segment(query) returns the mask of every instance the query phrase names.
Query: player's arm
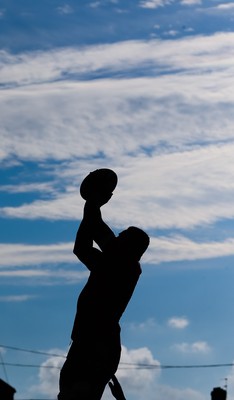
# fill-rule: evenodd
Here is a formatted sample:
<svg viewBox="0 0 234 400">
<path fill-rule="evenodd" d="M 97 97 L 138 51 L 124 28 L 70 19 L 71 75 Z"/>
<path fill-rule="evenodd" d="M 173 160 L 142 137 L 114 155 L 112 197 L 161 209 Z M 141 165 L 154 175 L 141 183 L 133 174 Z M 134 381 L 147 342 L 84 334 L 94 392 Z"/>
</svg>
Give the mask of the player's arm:
<svg viewBox="0 0 234 400">
<path fill-rule="evenodd" d="M 108 242 L 115 237 L 113 231 L 109 227 L 102 219 L 100 208 L 100 205 L 92 200 L 93 201 L 86 201 L 83 218 L 80 225 L 77 233 L 74 247 L 73 252 L 79 259 L 82 262 L 91 270 L 100 262 L 100 258 L 102 254 L 101 251 L 94 247 L 93 246 L 93 241 L 95 241 L 103 252 L 104 249 L 105 251 L 105 247 Z"/>
</svg>

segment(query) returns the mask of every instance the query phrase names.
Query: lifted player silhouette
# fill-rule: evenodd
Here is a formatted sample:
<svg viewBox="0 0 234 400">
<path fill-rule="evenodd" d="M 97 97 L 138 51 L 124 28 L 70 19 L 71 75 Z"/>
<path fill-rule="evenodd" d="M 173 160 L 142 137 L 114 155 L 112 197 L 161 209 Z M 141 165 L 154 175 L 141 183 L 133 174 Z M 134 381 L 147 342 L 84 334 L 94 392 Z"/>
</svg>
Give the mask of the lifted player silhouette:
<svg viewBox="0 0 234 400">
<path fill-rule="evenodd" d="M 86 284 L 78 297 L 76 314 L 71 336 L 72 343 L 60 374 L 60 392 L 58 396 L 58 400 L 100 400 L 106 385 L 112 378 L 118 368 L 121 352 L 120 329 L 119 321 L 133 293 L 141 272 L 139 260 L 149 245 L 149 236 L 142 230 L 132 226 L 122 232 L 116 237 L 110 227 L 103 221 L 100 208 L 110 200 L 117 181 L 108 184 L 107 172 L 115 174 L 110 170 L 97 170 L 91 173 L 96 180 L 95 175 L 99 175 L 104 171 L 105 183 L 99 184 L 83 196 L 86 200 L 83 217 L 78 230 L 73 251 L 78 258 L 90 271 L 90 275 Z M 99 249 L 93 246 L 93 241 L 98 245 Z"/>
</svg>

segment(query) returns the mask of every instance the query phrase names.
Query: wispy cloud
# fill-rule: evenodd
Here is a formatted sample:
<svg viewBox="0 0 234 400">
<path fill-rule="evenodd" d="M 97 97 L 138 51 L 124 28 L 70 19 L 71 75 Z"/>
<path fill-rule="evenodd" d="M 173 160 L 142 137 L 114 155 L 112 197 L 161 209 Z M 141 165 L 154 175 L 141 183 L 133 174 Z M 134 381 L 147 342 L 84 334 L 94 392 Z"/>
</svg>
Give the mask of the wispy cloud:
<svg viewBox="0 0 234 400">
<path fill-rule="evenodd" d="M 0 266 L 0 274 L 4 275 L 15 276 L 23 274 L 28 275 L 47 275 L 52 273 L 45 269 L 26 269 L 22 270 L 22 266 L 34 266 L 60 264 L 65 264 L 67 265 L 77 263 L 77 259 L 72 253 L 73 243 L 65 244 L 43 245 L 7 244 L 0 244 L 0 253 L 1 257 Z M 229 256 L 234 254 L 234 239 L 228 239 L 222 242 L 199 243 L 191 240 L 185 237 L 180 236 L 170 237 L 165 237 L 151 238 L 151 243 L 150 248 L 143 258 L 143 263 L 157 264 L 162 262 L 166 262 L 182 260 L 195 260 Z M 62 274 L 66 275 L 69 271 L 56 269 L 56 275 Z M 21 267 L 21 269 L 12 270 L 12 267 Z M 70 274 L 76 274 L 76 271 L 71 271 Z M 186 319 L 180 321 L 186 324 Z M 176 323 L 176 321 L 171 319 L 171 323 Z M 10 268 L 7 273 L 6 267 Z"/>
<path fill-rule="evenodd" d="M 232 175 L 233 155 L 233 145 L 230 143 L 226 145 L 211 145 L 203 148 L 199 146 L 189 151 L 177 151 L 167 154 L 157 154 L 157 147 L 148 157 L 139 150 L 139 155 L 127 158 L 116 153 L 114 163 L 104 158 L 91 164 L 87 162 L 78 162 L 67 166 L 67 174 L 63 179 L 64 169 L 61 165 L 60 181 L 64 179 L 64 186 L 68 180 L 70 186 L 73 178 L 72 190 L 65 192 L 54 192 L 53 196 L 48 196 L 48 200 L 37 200 L 32 203 L 24 204 L 18 207 L 5 207 L 0 209 L 1 216 L 31 219 L 41 218 L 52 219 L 75 219 L 82 214 L 83 202 L 80 198 L 78 189 L 82 178 L 91 170 L 107 165 L 115 170 L 119 177 L 119 184 L 113 197 L 111 206 L 108 204 L 103 212 L 112 225 L 122 228 L 130 224 L 140 225 L 146 229 L 157 227 L 164 228 L 190 228 L 207 224 L 213 224 L 222 218 L 230 219 L 234 217 L 233 194 L 234 188 Z M 118 151 L 121 146 L 121 139 L 133 152 L 135 146 L 134 135 L 127 140 L 119 133 L 120 145 Z M 171 241 L 170 246 L 180 245 L 181 238 L 176 238 Z M 103 137 L 103 152 L 111 139 Z M 149 141 L 153 144 L 153 138 L 150 134 Z M 224 243 L 226 250 L 229 243 Z M 33 151 L 33 144 L 31 144 L 31 154 Z M 136 139 L 139 145 L 140 138 Z M 74 177 L 76 171 L 80 172 Z M 181 242 L 182 246 L 187 244 Z M 90 145 L 94 145 L 93 140 Z"/>
<path fill-rule="evenodd" d="M 219 4 L 215 7 L 213 8 L 216 8 L 218 10 L 228 10 L 226 11 L 233 9 L 234 9 L 234 3 L 232 2 L 227 3 Z"/>
<path fill-rule="evenodd" d="M 29 295 L 9 295 L 5 296 L 0 296 L 0 302 L 17 302 L 15 303 L 21 302 L 25 302 L 33 299 L 37 296 Z"/>
<path fill-rule="evenodd" d="M 0 263 L 0 267 L 13 266 L 21 266 L 45 264 L 64 263 L 72 263 L 76 261 L 76 257 L 72 254 L 73 244 L 71 243 L 65 243 L 49 245 L 37 245 L 15 244 L 9 244 L 0 244 L 0 252 L 1 256 Z"/>
<path fill-rule="evenodd" d="M 155 328 L 159 326 L 158 325 L 155 320 L 154 318 L 150 318 L 145 321 L 138 323 L 128 323 L 127 326 L 132 330 L 139 332 L 139 330 L 142 331 L 147 332 L 145 331 L 150 331 Z"/>
<path fill-rule="evenodd" d="M 186 342 L 174 345 L 173 347 L 180 352 L 185 353 L 191 353 L 198 354 L 196 353 L 202 354 L 206 354 L 210 352 L 211 350 L 211 349 L 207 342 L 203 341 L 196 341 L 198 342 L 190 343 L 186 343 Z"/>
<path fill-rule="evenodd" d="M 22 279 L 27 280 L 38 279 L 41 283 L 46 282 L 57 285 L 62 280 L 68 284 L 81 281 L 87 278 L 89 272 L 84 269 L 77 269 L 76 264 L 78 261 L 72 253 L 72 243 L 48 245 L 3 244 L 0 244 L 0 277 L 10 279 Z M 197 243 L 185 237 L 178 236 L 174 237 L 165 237 L 151 238 L 151 243 L 150 248 L 141 261 L 145 264 L 156 265 L 163 262 L 169 262 L 185 260 L 197 260 L 221 257 L 234 255 L 234 239 L 228 239 L 222 242 Z M 168 321 L 168 325 L 175 328 L 182 329 L 186 327 L 189 323 L 188 319 L 184 317 L 173 317 Z M 150 319 L 137 327 L 146 330 L 155 326 L 155 321 Z M 70 268 L 73 263 L 75 268 Z"/>
<path fill-rule="evenodd" d="M 95 1 L 90 3 L 89 2 L 89 7 L 94 8 L 99 8 L 97 7 L 101 6 L 101 2 L 99 1 Z"/>
<path fill-rule="evenodd" d="M 146 68 L 146 75 L 150 70 L 155 71 L 156 77 L 160 73 L 166 73 L 180 69 L 184 71 L 199 72 L 206 72 L 209 68 L 209 73 L 218 69 L 228 68 L 233 69 L 232 59 L 233 55 L 233 33 L 220 33 L 209 36 L 192 36 L 174 40 L 127 41 L 91 46 L 85 46 L 74 48 L 55 49 L 51 51 L 39 51 L 14 55 L 3 50 L 0 52 L 1 80 L 1 84 L 16 85 L 21 85 L 37 83 L 44 83 L 50 81 L 65 80 L 81 78 L 89 79 L 90 74 L 99 73 L 95 77 L 105 76 L 104 72 L 111 72 L 113 77 L 115 72 L 128 75 L 130 71 L 134 71 L 136 75 Z M 191 88 L 195 88 L 195 82 Z M 49 90 L 45 86 L 43 90 Z M 209 79 L 209 74 L 205 77 Z M 220 53 L 223 57 L 219 57 Z M 200 80 L 204 77 L 200 76 Z M 105 82 L 109 83 L 109 79 Z M 179 76 L 182 79 L 181 73 Z"/>
<path fill-rule="evenodd" d="M 0 244 L 0 254 L 1 258 L 0 265 L 0 277 L 8 281 L 23 280 L 25 283 L 30 282 L 37 282 L 37 284 L 57 285 L 62 282 L 65 284 L 73 284 L 87 279 L 89 272 L 84 268 L 80 269 L 78 260 L 72 253 L 73 244 L 71 243 L 62 244 L 46 245 L 5 244 Z M 22 299 L 22 301 L 27 298 L 15 297 L 15 301 Z M 7 301 L 7 298 L 3 297 L 2 300 Z M 14 302 L 14 296 L 10 299 Z M 72 264 L 74 264 L 74 268 L 72 268 Z"/>
<path fill-rule="evenodd" d="M 47 193 L 55 191 L 51 183 L 29 183 L 27 184 L 7 185 L 1 185 L 0 188 L 0 192 L 11 193 L 19 193 L 38 192 Z"/>
<path fill-rule="evenodd" d="M 70 14 L 74 12 L 73 8 L 68 4 L 64 4 L 64 5 L 57 8 L 58 13 L 62 15 L 65 15 Z"/>
<path fill-rule="evenodd" d="M 140 8 L 141 7 L 144 8 L 155 9 L 159 7 L 163 7 L 167 5 L 172 3 L 175 0 L 144 0 L 139 3 Z"/>
<path fill-rule="evenodd" d="M 0 216 L 7 218 L 73 220 L 82 215 L 83 202 L 79 196 L 79 185 L 83 177 L 91 170 L 107 166 L 117 171 L 119 183 L 110 205 L 105 206 L 104 216 L 117 230 L 132 224 L 151 230 L 156 228 L 171 229 L 186 229 L 213 224 L 220 220 L 234 218 L 233 150 L 233 109 L 234 93 L 231 89 L 234 83 L 233 52 L 233 33 L 186 38 L 178 40 L 129 41 L 106 45 L 17 55 L 1 52 L 1 84 L 11 86 L 0 91 L 0 115 L 2 128 L 0 157 L 4 160 L 19 159 L 23 162 L 30 160 L 40 163 L 50 161 L 47 165 L 51 170 L 51 181 L 23 184 L 19 187 L 10 185 L 1 188 L 9 193 L 31 190 L 45 191 L 47 196 L 15 207 L 9 205 L 0 209 Z M 146 262 L 158 263 L 164 261 L 209 258 L 233 254 L 233 238 L 197 242 L 180 235 L 152 237 L 151 246 L 144 258 Z M 7 243 L 1 251 L 7 267 L 10 259 L 12 264 L 31 266 L 37 263 L 54 263 L 56 250 L 56 262 L 72 263 L 71 244 L 61 244 L 54 248 L 31 248 L 18 247 L 21 262 L 17 260 L 18 254 Z M 89 79 L 90 75 L 102 70 L 111 73 L 122 72 L 123 79 Z M 150 66 L 151 76 L 128 78 L 127 70 L 146 71 Z M 52 161 L 59 161 L 55 169 Z M 67 80 L 66 76 L 72 76 L 72 81 Z M 9 250 L 14 251 L 9 258 Z"/>
<path fill-rule="evenodd" d="M 179 236 L 175 236 L 173 237 L 166 237 L 152 238 L 151 240 L 152 244 L 148 252 L 145 254 L 144 259 L 145 262 L 153 263 L 168 262 L 172 261 L 189 260 L 193 260 L 210 259 L 219 257 L 232 256 L 234 255 L 234 238 L 229 238 L 221 242 L 214 241 L 212 242 L 196 242 L 189 239 L 185 237 Z"/>
<path fill-rule="evenodd" d="M 69 269 L 48 269 L 39 268 L 41 269 L 23 268 L 16 269 L 18 270 L 13 269 L 9 270 L 6 269 L 0 270 L 0 276 L 3 284 L 5 279 L 6 282 L 10 282 L 16 284 L 22 281 L 25 285 L 29 284 L 32 285 L 55 286 L 63 284 L 63 285 L 67 284 L 69 285 L 78 283 L 82 282 L 88 278 L 88 271 L 77 271 Z"/>
<path fill-rule="evenodd" d="M 173 328 L 179 329 L 183 329 L 187 327 L 189 324 L 189 320 L 187 318 L 183 317 L 173 317 L 168 320 L 168 325 Z"/>
<path fill-rule="evenodd" d="M 219 4 L 208 7 L 199 8 L 199 12 L 205 14 L 210 15 L 215 14 L 213 15 L 231 16 L 233 15 L 234 7 L 234 2 L 224 3 L 226 2 L 220 2 Z"/>
<path fill-rule="evenodd" d="M 202 0 L 181 0 L 181 4 L 184 5 L 189 6 L 191 5 L 202 4 Z"/>
</svg>

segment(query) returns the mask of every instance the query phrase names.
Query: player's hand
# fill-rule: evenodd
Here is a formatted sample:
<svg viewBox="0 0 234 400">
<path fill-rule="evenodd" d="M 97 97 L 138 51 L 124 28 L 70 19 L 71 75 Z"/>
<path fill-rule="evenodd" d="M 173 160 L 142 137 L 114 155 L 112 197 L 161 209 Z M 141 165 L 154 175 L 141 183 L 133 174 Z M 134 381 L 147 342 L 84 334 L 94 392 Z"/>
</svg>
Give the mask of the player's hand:
<svg viewBox="0 0 234 400">
<path fill-rule="evenodd" d="M 126 399 L 123 392 L 122 388 L 115 375 L 114 374 L 110 382 L 108 383 L 111 390 L 113 396 L 118 400 L 126 400 Z"/>
<path fill-rule="evenodd" d="M 87 201 L 96 205 L 99 207 L 100 207 L 107 203 L 111 198 L 113 194 L 113 193 L 108 192 L 104 193 L 100 193 L 96 192 L 98 193 L 93 193 L 91 197 L 91 194 L 89 198 Z"/>
</svg>

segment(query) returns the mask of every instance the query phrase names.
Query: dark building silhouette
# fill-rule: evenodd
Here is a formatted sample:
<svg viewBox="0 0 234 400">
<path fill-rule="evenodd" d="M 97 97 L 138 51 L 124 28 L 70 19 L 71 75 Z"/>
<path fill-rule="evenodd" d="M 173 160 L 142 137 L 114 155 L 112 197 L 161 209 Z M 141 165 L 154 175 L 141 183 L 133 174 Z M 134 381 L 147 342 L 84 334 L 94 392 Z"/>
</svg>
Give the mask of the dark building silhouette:
<svg viewBox="0 0 234 400">
<path fill-rule="evenodd" d="M 213 389 L 211 393 L 211 400 L 226 400 L 227 396 L 227 391 L 219 387 L 217 387 Z"/>
<path fill-rule="evenodd" d="M 13 400 L 14 398 L 14 393 L 17 391 L 14 388 L 7 383 L 1 379 L 0 380 L 0 400 Z"/>
</svg>

